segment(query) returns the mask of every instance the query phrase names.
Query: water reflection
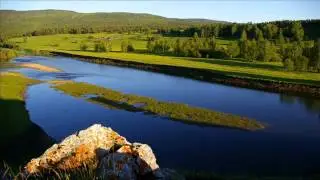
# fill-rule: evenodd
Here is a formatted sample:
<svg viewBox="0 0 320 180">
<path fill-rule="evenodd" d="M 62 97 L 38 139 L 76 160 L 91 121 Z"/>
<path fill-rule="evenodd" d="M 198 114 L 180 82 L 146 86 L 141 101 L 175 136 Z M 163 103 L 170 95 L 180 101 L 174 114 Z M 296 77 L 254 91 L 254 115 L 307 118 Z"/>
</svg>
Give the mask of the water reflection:
<svg viewBox="0 0 320 180">
<path fill-rule="evenodd" d="M 301 105 L 308 111 L 311 113 L 315 113 L 319 115 L 318 117 L 320 120 L 320 100 L 316 98 L 311 98 L 292 96 L 285 94 L 280 94 L 279 97 L 281 103 L 288 104 L 293 104 L 297 103 Z"/>
<path fill-rule="evenodd" d="M 43 153 L 49 146 L 53 144 L 54 140 L 45 133 L 39 126 L 35 124 L 30 121 L 28 111 L 26 111 L 24 102 L 19 100 L 0 99 L 1 118 L 0 125 L 0 142 L 1 146 L 0 151 L 0 168 L 2 168 L 3 161 L 8 164 L 14 169 L 24 165 L 28 161 L 32 158 L 36 157 Z"/>
</svg>

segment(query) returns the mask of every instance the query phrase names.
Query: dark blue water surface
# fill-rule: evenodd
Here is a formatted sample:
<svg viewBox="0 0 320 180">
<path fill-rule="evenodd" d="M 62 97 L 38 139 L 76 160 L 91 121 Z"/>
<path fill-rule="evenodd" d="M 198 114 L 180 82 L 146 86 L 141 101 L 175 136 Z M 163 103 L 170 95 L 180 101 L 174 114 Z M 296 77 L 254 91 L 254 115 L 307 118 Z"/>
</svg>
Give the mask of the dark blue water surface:
<svg viewBox="0 0 320 180">
<path fill-rule="evenodd" d="M 49 84 L 44 83 L 32 86 L 28 89 L 26 102 L 26 106 L 29 112 L 31 120 L 38 125 L 50 136 L 58 141 L 74 132 L 87 127 L 95 123 L 100 123 L 115 130 L 132 142 L 136 141 L 149 144 L 155 152 L 160 166 L 178 169 L 214 171 L 220 173 L 229 173 L 240 174 L 244 173 L 276 175 L 287 174 L 296 175 L 316 173 L 320 166 L 320 99 L 312 98 L 289 96 L 282 94 L 266 92 L 203 82 L 151 72 L 105 65 L 94 64 L 61 57 L 24 57 L 17 58 L 15 62 L 33 62 L 61 69 L 62 72 L 54 73 L 42 72 L 25 68 L 15 70 L 23 73 L 27 76 L 43 80 L 60 79 L 70 79 L 78 81 L 91 83 L 123 92 L 152 97 L 159 100 L 179 102 L 223 112 L 254 118 L 269 125 L 265 130 L 253 132 L 232 129 L 185 124 L 167 119 L 138 113 L 127 112 L 122 110 L 110 110 L 82 99 L 72 97 L 50 88 Z"/>
</svg>

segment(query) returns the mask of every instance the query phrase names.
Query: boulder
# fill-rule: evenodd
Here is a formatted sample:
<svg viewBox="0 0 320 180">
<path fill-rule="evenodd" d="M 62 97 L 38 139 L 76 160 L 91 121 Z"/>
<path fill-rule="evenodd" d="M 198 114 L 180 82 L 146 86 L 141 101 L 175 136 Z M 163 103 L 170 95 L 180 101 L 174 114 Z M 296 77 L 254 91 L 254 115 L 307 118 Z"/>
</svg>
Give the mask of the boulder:
<svg viewBox="0 0 320 180">
<path fill-rule="evenodd" d="M 55 144 L 44 152 L 40 157 L 31 160 L 24 168 L 24 175 L 29 176 L 43 174 L 54 171 L 55 172 L 75 172 L 84 167 L 91 170 L 94 169 L 94 175 L 103 179 L 133 179 L 171 179 L 172 174 L 176 173 L 167 169 L 161 170 L 156 162 L 156 158 L 150 146 L 146 144 L 136 143 L 131 143 L 110 128 L 104 127 L 100 124 L 96 124 L 75 134 L 71 135 L 66 138 L 59 144 Z"/>
</svg>

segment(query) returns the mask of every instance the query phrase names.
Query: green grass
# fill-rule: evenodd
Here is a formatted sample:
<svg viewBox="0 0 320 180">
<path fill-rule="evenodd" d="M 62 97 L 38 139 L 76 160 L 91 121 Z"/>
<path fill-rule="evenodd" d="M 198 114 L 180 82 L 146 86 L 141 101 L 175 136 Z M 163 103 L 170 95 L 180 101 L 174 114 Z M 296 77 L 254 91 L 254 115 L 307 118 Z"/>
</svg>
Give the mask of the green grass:
<svg viewBox="0 0 320 180">
<path fill-rule="evenodd" d="M 63 34 L 55 35 L 30 37 L 27 42 L 23 42 L 23 38 L 15 38 L 10 40 L 16 42 L 23 48 L 28 49 L 46 50 L 50 51 L 63 52 L 71 54 L 103 58 L 111 58 L 148 64 L 165 65 L 182 67 L 195 68 L 209 70 L 229 76 L 277 81 L 304 84 L 320 85 L 320 77 L 319 73 L 303 72 L 289 72 L 284 70 L 282 63 L 247 62 L 242 60 L 236 59 L 231 60 L 211 59 L 199 58 L 177 57 L 164 56 L 141 53 L 126 53 L 118 52 L 121 48 L 121 43 L 123 39 L 129 39 L 137 51 L 146 51 L 146 36 L 139 34 L 117 34 L 97 33 L 95 34 L 75 34 L 77 35 Z M 93 52 L 94 41 L 103 37 L 110 37 L 113 39 L 112 44 L 112 52 L 106 53 Z M 80 42 L 86 42 L 89 46 L 88 51 L 80 51 Z M 222 45 L 230 42 L 233 40 L 228 40 L 218 39 L 218 44 Z M 175 37 L 165 37 L 174 41 Z"/>
<path fill-rule="evenodd" d="M 10 40 L 17 43 L 22 47 L 26 49 L 50 50 L 54 49 L 59 50 L 80 50 L 80 44 L 85 43 L 89 46 L 88 50 L 93 52 L 95 41 L 104 38 L 108 38 L 108 37 L 112 38 L 112 51 L 121 51 L 121 44 L 123 40 L 127 40 L 131 41 L 135 49 L 140 50 L 146 50 L 147 41 L 139 34 L 129 34 L 131 35 L 100 33 L 96 33 L 94 34 L 62 34 L 43 36 L 34 36 L 28 38 L 27 42 L 24 42 L 24 37 L 14 38 Z"/>
<path fill-rule="evenodd" d="M 139 112 L 144 112 L 153 114 L 188 123 L 193 123 L 207 125 L 220 126 L 243 129 L 248 130 L 257 130 L 266 127 L 261 123 L 255 120 L 247 118 L 234 115 L 217 112 L 207 109 L 189 106 L 185 104 L 174 103 L 170 102 L 162 102 L 152 98 L 140 96 L 129 94 L 125 94 L 109 89 L 85 83 L 73 82 L 67 82 L 63 83 L 55 82 L 53 87 L 66 93 L 76 97 L 84 97 L 87 95 L 97 95 L 97 97 L 89 97 L 88 100 L 97 103 L 107 106 L 108 108 L 123 109 L 128 111 Z"/>
<path fill-rule="evenodd" d="M 31 124 L 28 114 L 27 110 L 25 109 L 24 94 L 28 85 L 30 85 L 39 82 L 36 80 L 30 79 L 25 77 L 20 74 L 16 73 L 1 73 L 0 76 L 1 83 L 0 84 L 0 110 L 1 114 L 0 129 L 0 138 L 1 142 L 5 142 L 11 139 L 10 138 L 22 134 Z"/>
</svg>

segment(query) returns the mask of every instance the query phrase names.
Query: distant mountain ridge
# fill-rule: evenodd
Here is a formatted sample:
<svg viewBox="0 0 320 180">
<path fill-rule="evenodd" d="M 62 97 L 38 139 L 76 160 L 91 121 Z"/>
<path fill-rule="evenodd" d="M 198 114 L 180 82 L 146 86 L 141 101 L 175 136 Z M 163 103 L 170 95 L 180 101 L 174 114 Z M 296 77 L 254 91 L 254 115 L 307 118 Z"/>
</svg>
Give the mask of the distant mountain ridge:
<svg viewBox="0 0 320 180">
<path fill-rule="evenodd" d="M 176 27 L 186 27 L 192 25 L 197 25 L 217 23 L 226 23 L 228 22 L 206 19 L 188 19 L 168 18 L 156 15 L 141 13 L 117 12 L 103 13 L 105 12 L 87 13 L 81 13 L 65 10 L 54 10 L 51 9 L 47 10 L 36 10 L 26 11 L 4 10 L 0 10 L 0 29 L 1 33 L 11 35 L 20 35 L 26 32 L 29 32 L 45 28 L 62 28 L 66 26 L 71 27 L 79 27 L 102 28 L 108 28 L 112 29 L 116 28 L 135 27 L 145 27 L 154 28 L 161 27 L 165 28 Z"/>
</svg>

